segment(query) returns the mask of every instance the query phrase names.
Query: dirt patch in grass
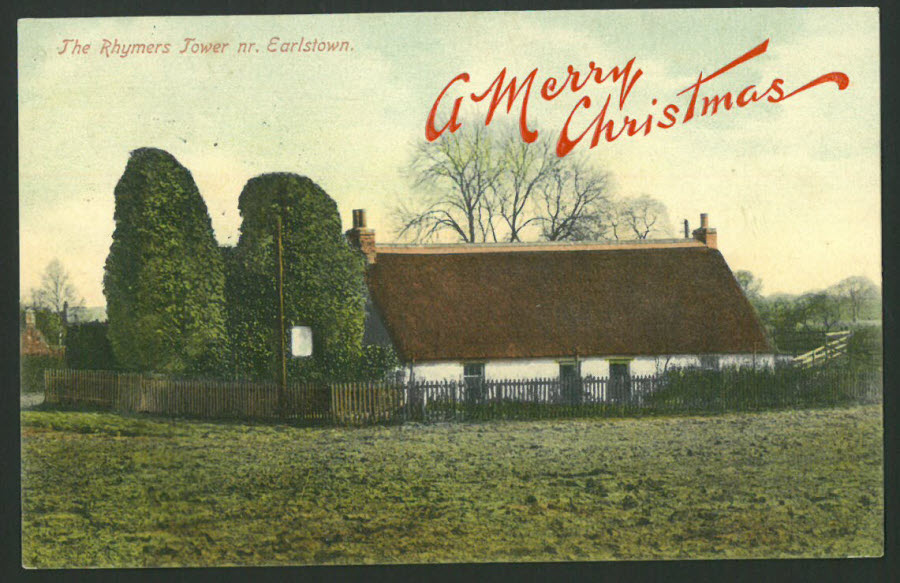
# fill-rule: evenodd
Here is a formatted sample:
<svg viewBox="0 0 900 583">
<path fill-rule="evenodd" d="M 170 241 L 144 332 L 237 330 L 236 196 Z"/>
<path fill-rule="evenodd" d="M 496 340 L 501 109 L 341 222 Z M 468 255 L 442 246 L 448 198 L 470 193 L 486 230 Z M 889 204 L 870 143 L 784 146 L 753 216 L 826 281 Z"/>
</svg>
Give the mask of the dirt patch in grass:
<svg viewBox="0 0 900 583">
<path fill-rule="evenodd" d="M 677 418 L 504 422 L 342 429 L 157 420 L 100 413 L 23 411 L 24 564 L 35 567 L 327 564 L 747 557 L 825 557 L 881 555 L 883 543 L 882 439 L 880 406 L 843 409 Z"/>
</svg>

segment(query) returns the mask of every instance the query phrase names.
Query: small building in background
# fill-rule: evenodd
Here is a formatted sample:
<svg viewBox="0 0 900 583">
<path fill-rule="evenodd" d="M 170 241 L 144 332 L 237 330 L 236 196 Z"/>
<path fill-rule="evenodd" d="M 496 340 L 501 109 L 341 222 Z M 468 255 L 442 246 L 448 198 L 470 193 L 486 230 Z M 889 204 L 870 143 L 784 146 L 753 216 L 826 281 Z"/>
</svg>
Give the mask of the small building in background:
<svg viewBox="0 0 900 583">
<path fill-rule="evenodd" d="M 21 334 L 21 356 L 48 356 L 62 358 L 65 354 L 64 347 L 51 345 L 40 330 L 36 327 L 36 316 L 33 309 L 27 308 L 25 311 L 25 324 Z"/>
</svg>

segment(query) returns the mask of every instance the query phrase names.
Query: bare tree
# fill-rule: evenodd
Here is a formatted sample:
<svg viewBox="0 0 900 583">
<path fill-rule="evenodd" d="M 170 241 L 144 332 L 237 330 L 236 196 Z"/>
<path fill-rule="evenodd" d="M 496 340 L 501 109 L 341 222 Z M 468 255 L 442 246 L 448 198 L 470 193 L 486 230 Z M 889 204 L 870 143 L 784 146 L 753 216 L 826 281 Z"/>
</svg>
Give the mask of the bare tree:
<svg viewBox="0 0 900 583">
<path fill-rule="evenodd" d="M 596 231 L 604 238 L 611 238 L 618 241 L 625 232 L 626 226 L 624 220 L 626 206 L 622 200 L 611 199 L 604 204 L 600 206 L 598 219 L 602 227 Z"/>
<path fill-rule="evenodd" d="M 569 165 L 566 161 L 556 156 L 554 143 L 547 132 L 542 133 L 536 142 L 529 144 L 520 139 L 518 129 L 507 125 L 503 135 L 503 156 L 504 167 L 496 191 L 496 199 L 499 215 L 505 221 L 508 232 L 508 241 L 519 241 L 523 230 L 531 224 L 540 221 L 541 217 L 533 213 L 532 199 L 550 180 L 557 178 L 562 167 Z"/>
<path fill-rule="evenodd" d="M 478 123 L 468 123 L 455 133 L 445 134 L 434 142 L 421 142 L 416 146 L 408 171 L 413 180 L 415 195 L 395 210 L 399 237 L 421 242 L 432 240 L 448 233 L 462 242 L 521 241 L 530 235 L 549 241 L 648 238 L 670 235 L 671 227 L 666 208 L 662 202 L 648 195 L 618 200 L 611 196 L 609 174 L 591 164 L 584 155 L 557 156 L 548 132 L 531 144 L 522 141 L 516 129 L 509 125 L 491 128 Z"/>
<path fill-rule="evenodd" d="M 73 310 L 83 307 L 84 301 L 72 283 L 68 273 L 57 259 L 53 259 L 46 267 L 41 279 L 41 287 L 31 290 L 31 302 L 33 307 L 47 310 L 56 315 L 61 324 L 58 331 L 58 343 L 63 344 L 65 322 L 68 310 Z"/>
<path fill-rule="evenodd" d="M 76 289 L 72 283 L 68 273 L 57 259 L 53 259 L 46 267 L 41 279 L 41 287 L 31 290 L 32 302 L 35 307 L 44 308 L 59 314 L 67 307 L 72 308 L 79 307 L 84 301 L 78 294 Z"/>
<path fill-rule="evenodd" d="M 858 322 L 863 306 L 868 302 L 871 302 L 877 299 L 879 295 L 878 288 L 872 281 L 865 277 L 861 276 L 853 276 L 845 279 L 836 284 L 830 291 L 839 297 L 842 303 L 849 309 L 851 318 L 853 322 Z"/>
<path fill-rule="evenodd" d="M 584 157 L 570 156 L 565 159 L 566 163 L 554 169 L 538 190 L 537 198 L 540 209 L 537 220 L 541 223 L 541 235 L 543 239 L 550 241 L 600 239 L 605 235 L 604 208 L 611 202 L 608 191 L 609 177 L 607 173 L 600 171 L 588 164 Z"/>
<path fill-rule="evenodd" d="M 448 232 L 462 242 L 520 241 L 531 235 L 549 240 L 590 239 L 602 223 L 600 207 L 608 201 L 608 175 L 587 163 L 585 157 L 571 156 L 559 158 L 548 132 L 531 145 L 522 141 L 516 129 L 508 125 L 489 129 L 479 123 L 470 123 L 453 134 L 446 134 L 433 143 L 422 142 L 417 145 L 409 168 L 416 196 L 397 207 L 398 236 L 416 241 L 428 241 Z"/>
<path fill-rule="evenodd" d="M 592 219 L 594 224 L 589 224 L 586 230 L 591 235 L 584 238 L 607 238 L 617 240 L 642 239 L 664 237 L 671 234 L 671 226 L 666 207 L 662 202 L 648 195 L 620 199 L 609 198 L 598 206 L 598 210 Z"/>
<path fill-rule="evenodd" d="M 496 225 L 498 208 L 494 197 L 503 168 L 503 157 L 497 142 L 482 124 L 466 124 L 461 130 L 444 136 L 432 143 L 422 142 L 417 145 L 409 170 L 414 179 L 414 186 L 418 193 L 412 202 L 400 206 L 396 214 L 400 226 L 398 235 L 418 241 L 427 241 L 446 231 L 454 233 L 462 242 L 497 241 Z"/>
<path fill-rule="evenodd" d="M 633 235 L 639 239 L 654 238 L 649 235 L 660 236 L 668 236 L 671 232 L 671 227 L 666 206 L 660 201 L 645 194 L 636 197 L 625 199 L 620 215 L 623 222 Z"/>
</svg>

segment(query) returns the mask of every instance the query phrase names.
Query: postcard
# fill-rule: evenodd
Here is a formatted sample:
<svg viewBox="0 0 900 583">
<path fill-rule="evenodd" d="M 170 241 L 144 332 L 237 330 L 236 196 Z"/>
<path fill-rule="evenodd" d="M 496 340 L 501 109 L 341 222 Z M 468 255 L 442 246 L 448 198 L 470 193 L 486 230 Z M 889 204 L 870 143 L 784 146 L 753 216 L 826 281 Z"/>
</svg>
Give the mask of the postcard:
<svg viewBox="0 0 900 583">
<path fill-rule="evenodd" d="M 879 557 L 883 552 L 879 12 L 858 8 L 651 10 L 27 19 L 18 21 L 18 64 L 22 477 L 22 564 L 28 569 L 83 568 Z"/>
</svg>

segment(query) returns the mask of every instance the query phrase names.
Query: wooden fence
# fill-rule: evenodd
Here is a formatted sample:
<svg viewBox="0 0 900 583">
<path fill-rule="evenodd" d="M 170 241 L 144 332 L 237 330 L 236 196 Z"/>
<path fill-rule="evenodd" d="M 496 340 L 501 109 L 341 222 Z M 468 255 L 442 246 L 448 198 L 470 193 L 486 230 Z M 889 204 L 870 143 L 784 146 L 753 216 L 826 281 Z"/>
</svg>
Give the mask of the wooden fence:
<svg viewBox="0 0 900 583">
<path fill-rule="evenodd" d="M 792 360 L 795 366 L 808 367 L 819 365 L 824 365 L 847 354 L 849 340 L 852 333 L 848 330 L 843 331 L 825 333 L 825 344 L 796 357 Z"/>
<path fill-rule="evenodd" d="M 338 386 L 332 387 L 307 383 L 288 385 L 279 404 L 279 385 L 269 382 L 201 380 L 184 380 L 138 374 L 103 371 L 68 370 L 46 370 L 45 375 L 45 403 L 67 407 L 91 407 L 110 410 L 146 413 L 159 415 L 216 418 L 228 418 L 287 419 L 313 423 L 343 422 L 349 410 L 333 407 L 332 392 L 339 391 Z M 371 415 L 373 410 L 365 409 Z"/>
<path fill-rule="evenodd" d="M 645 404 L 647 396 L 656 390 L 662 377 L 652 376 L 635 376 L 619 381 L 592 377 L 564 381 L 558 378 L 543 378 L 520 380 L 487 380 L 475 383 L 462 381 L 419 382 L 405 387 L 409 404 L 407 411 L 410 419 L 428 421 L 546 418 L 612 414 L 626 414 L 638 410 Z"/>
<path fill-rule="evenodd" d="M 825 406 L 851 402 L 873 402 L 881 400 L 881 376 L 879 371 L 853 371 L 842 369 L 807 369 L 791 368 L 782 370 L 674 371 L 659 376 L 637 376 L 614 380 L 592 377 L 563 381 L 557 378 L 509 380 L 419 382 L 403 384 L 378 382 L 344 383 L 291 383 L 283 393 L 274 382 L 187 380 L 109 371 L 47 370 L 45 374 L 45 402 L 56 407 L 84 407 L 182 417 L 289 420 L 297 423 L 355 425 L 383 423 L 543 418 L 757 410 L 771 408 Z"/>
</svg>

